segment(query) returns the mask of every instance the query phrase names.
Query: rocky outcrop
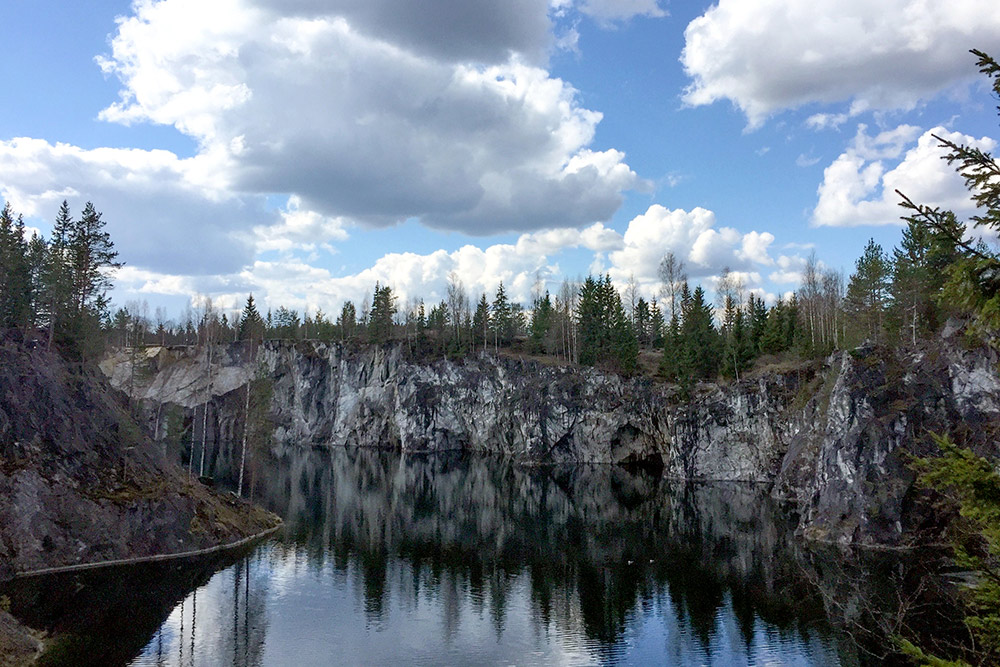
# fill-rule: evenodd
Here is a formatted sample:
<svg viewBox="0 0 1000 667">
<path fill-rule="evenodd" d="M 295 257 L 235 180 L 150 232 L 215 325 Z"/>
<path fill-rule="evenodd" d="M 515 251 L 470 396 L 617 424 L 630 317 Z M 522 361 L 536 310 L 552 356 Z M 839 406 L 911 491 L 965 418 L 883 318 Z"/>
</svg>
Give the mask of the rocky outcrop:
<svg viewBox="0 0 1000 667">
<path fill-rule="evenodd" d="M 215 493 L 190 479 L 147 438 L 130 414 L 124 395 L 111 389 L 102 374 L 10 337 L 0 340 L 0 583 L 17 573 L 41 569 L 196 550 L 236 541 L 276 525 L 277 518 L 236 498 Z"/>
<path fill-rule="evenodd" d="M 746 481 L 768 484 L 774 496 L 791 504 L 800 516 L 799 532 L 810 538 L 848 543 L 903 543 L 929 522 L 919 509 L 906 457 L 930 452 L 927 431 L 950 432 L 988 453 L 1000 415 L 1000 383 L 995 360 L 986 350 L 965 350 L 953 340 L 916 352 L 896 352 L 869 346 L 819 362 L 761 372 L 728 386 L 702 385 L 689 403 L 680 401 L 672 387 L 643 379 L 629 379 L 591 369 L 554 366 L 501 355 L 476 355 L 457 360 L 410 359 L 404 345 L 356 346 L 310 342 L 270 342 L 258 350 L 254 364 L 241 345 L 215 347 L 210 384 L 205 352 L 187 348 L 155 348 L 133 360 L 123 353 L 103 364 L 113 383 L 143 401 L 153 429 L 164 438 L 163 406 L 183 410 L 188 438 L 200 443 L 202 411 L 209 404 L 208 431 L 210 469 L 224 476 L 235 458 L 242 429 L 246 382 L 255 374 L 266 378 L 271 391 L 272 450 L 277 453 L 302 446 L 392 448 L 412 452 L 463 450 L 501 454 L 526 464 L 577 462 L 655 465 L 668 477 L 687 480 Z"/>
</svg>

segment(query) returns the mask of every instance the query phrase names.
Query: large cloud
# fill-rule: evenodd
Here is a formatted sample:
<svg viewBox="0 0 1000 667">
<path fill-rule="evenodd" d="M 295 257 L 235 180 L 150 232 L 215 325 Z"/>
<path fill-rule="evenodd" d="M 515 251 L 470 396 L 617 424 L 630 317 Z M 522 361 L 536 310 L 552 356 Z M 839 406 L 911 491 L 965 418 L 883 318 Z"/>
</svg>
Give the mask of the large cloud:
<svg viewBox="0 0 1000 667">
<path fill-rule="evenodd" d="M 551 38 L 547 0 L 422 0 L 418 2 L 400 2 L 396 0 L 252 0 L 255 6 L 288 15 L 322 19 L 333 15 L 342 16 L 359 31 L 417 52 L 448 60 L 493 63 L 505 62 L 512 52 L 542 58 Z"/>
<path fill-rule="evenodd" d="M 477 55 L 456 31 L 408 21 L 382 22 L 389 4 L 342 2 L 330 9 L 317 2 L 286 3 L 234 0 L 210 4 L 188 0 L 136 3 L 133 17 L 122 19 L 109 56 L 99 62 L 123 81 L 122 100 L 102 111 L 102 119 L 127 123 L 142 121 L 173 125 L 199 142 L 200 150 L 217 156 L 220 177 L 235 191 L 297 194 L 304 207 L 328 216 L 344 216 L 377 226 L 417 216 L 427 225 L 478 234 L 584 224 L 607 219 L 620 207 L 622 193 L 638 181 L 621 152 L 589 150 L 600 114 L 580 107 L 574 88 L 523 59 L 524 43 L 538 44 L 537 34 L 523 43 L 515 35 L 537 33 L 536 27 L 513 30 Z M 511 20 L 513 10 L 478 1 L 460 9 L 442 1 L 434 11 L 478 12 L 476 20 L 488 23 L 496 12 Z M 537 22 L 538 3 L 524 3 L 526 21 Z M 455 60 L 468 57 L 492 59 L 485 65 Z M 434 49 L 429 44 L 439 38 L 452 45 Z M 502 60 L 498 54 L 505 49 L 514 55 Z"/>
<path fill-rule="evenodd" d="M 669 252 L 685 263 L 686 273 L 691 279 L 697 280 L 717 275 L 725 268 L 750 274 L 763 266 L 774 264 L 767 251 L 774 240 L 772 233 L 752 231 L 744 234 L 730 227 L 716 228 L 715 213 L 699 207 L 689 211 L 679 209 L 671 210 L 659 205 L 652 205 L 645 213 L 635 217 L 630 223 L 623 237 L 623 247 L 609 255 L 612 266 L 609 273 L 620 285 L 633 276 L 648 295 L 655 294 L 659 280 L 657 272 L 660 260 Z"/>
<path fill-rule="evenodd" d="M 975 207 L 961 178 L 947 162 L 941 159 L 945 152 L 933 135 L 990 151 L 997 145 L 989 136 L 977 139 L 938 126 L 921 134 L 919 128 L 905 125 L 870 136 L 865 126 L 861 125 L 851 145 L 824 170 L 824 178 L 818 189 L 818 201 L 812 216 L 812 223 L 819 226 L 842 226 L 901 224 L 898 189 L 916 202 L 954 211 L 960 215 L 967 214 Z"/>
<path fill-rule="evenodd" d="M 929 2 L 917 0 L 815 0 L 809 3 L 798 0 L 721 0 L 687 26 L 681 62 L 693 80 L 683 99 L 691 105 L 702 105 L 728 98 L 746 114 L 752 127 L 759 124 L 771 112 L 812 102 L 826 103 L 851 100 L 854 112 L 870 108 L 909 108 L 972 74 L 972 61 L 967 49 L 1000 50 L 1000 17 L 995 0 L 953 0 L 949 2 Z"/>
<path fill-rule="evenodd" d="M 235 197 L 211 186 L 205 171 L 212 168 L 205 157 L 181 159 L 169 151 L 104 148 L 89 150 L 61 143 L 53 144 L 37 139 L 18 138 L 0 142 L 0 196 L 24 216 L 53 220 L 61 200 L 68 200 L 74 212 L 79 212 L 88 199 L 100 210 L 122 259 L 147 269 L 192 274 L 224 273 L 235 270 L 251 261 L 256 251 L 254 238 L 247 234 L 247 228 L 255 225 L 266 229 L 281 222 L 279 212 L 265 210 L 263 197 Z"/>
</svg>

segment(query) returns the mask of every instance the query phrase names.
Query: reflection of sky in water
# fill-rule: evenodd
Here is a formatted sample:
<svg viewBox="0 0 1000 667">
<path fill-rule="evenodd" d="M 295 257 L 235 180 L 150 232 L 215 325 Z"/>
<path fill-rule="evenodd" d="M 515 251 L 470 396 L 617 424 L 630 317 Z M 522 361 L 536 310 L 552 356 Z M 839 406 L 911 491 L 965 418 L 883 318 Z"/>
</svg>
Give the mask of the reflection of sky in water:
<svg viewBox="0 0 1000 667">
<path fill-rule="evenodd" d="M 761 490 L 732 486 L 677 487 L 656 477 L 613 468 L 525 469 L 494 459 L 402 458 L 394 454 L 334 451 L 299 455 L 272 468 L 271 488 L 260 491 L 265 502 L 286 517 L 286 536 L 266 543 L 237 564 L 220 571 L 173 609 L 134 665 L 193 665 L 466 664 L 789 665 L 840 665 L 835 637 L 826 628 L 815 591 L 805 584 L 788 538 Z"/>
<path fill-rule="evenodd" d="M 667 590 L 634 603 L 622 637 L 611 646 L 587 637 L 575 590 L 563 590 L 546 618 L 532 599 L 530 576 L 526 571 L 488 581 L 481 592 L 475 592 L 461 576 L 417 572 L 410 563 L 396 559 L 387 564 L 384 598 L 374 609 L 360 564 L 352 562 L 345 571 L 335 568 L 332 562 L 319 563 L 304 550 L 271 542 L 244 561 L 220 572 L 176 607 L 133 665 L 248 665 L 415 664 L 419 665 L 534 664 L 556 665 L 623 664 L 800 666 L 840 664 L 832 638 L 817 632 L 781 630 L 755 617 L 749 644 L 728 596 L 717 612 L 707 646 L 683 609 L 676 607 Z"/>
</svg>

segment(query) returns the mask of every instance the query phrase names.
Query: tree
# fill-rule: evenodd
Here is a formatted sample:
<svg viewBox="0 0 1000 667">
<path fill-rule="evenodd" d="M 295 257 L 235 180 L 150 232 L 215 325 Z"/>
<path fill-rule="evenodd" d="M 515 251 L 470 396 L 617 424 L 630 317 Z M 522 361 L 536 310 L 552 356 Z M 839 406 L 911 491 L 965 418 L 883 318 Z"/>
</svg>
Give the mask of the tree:
<svg viewBox="0 0 1000 667">
<path fill-rule="evenodd" d="M 252 293 L 250 293 L 245 306 L 243 310 L 238 331 L 238 339 L 243 340 L 256 341 L 260 342 L 263 338 L 265 323 L 256 307 Z"/>
<path fill-rule="evenodd" d="M 496 346 L 507 346 L 514 339 L 515 323 L 513 306 L 507 297 L 502 280 L 498 286 L 492 306 L 492 311 L 491 315 Z"/>
<path fill-rule="evenodd" d="M 451 333 L 455 351 L 462 350 L 462 322 L 469 308 L 469 300 L 463 284 L 457 273 L 453 271 L 448 274 L 447 301 L 452 318 Z"/>
<path fill-rule="evenodd" d="M 117 261 L 118 254 L 115 250 L 109 234 L 104 228 L 106 224 L 91 202 L 87 202 L 79 219 L 72 223 L 68 240 L 72 294 L 69 317 L 69 332 L 74 343 L 73 351 L 81 356 L 89 356 L 95 353 L 100 344 L 99 335 L 100 323 L 106 315 L 108 305 L 107 292 L 111 285 L 110 270 L 120 268 L 123 264 Z"/>
<path fill-rule="evenodd" d="M 33 324 L 31 271 L 28 244 L 26 239 L 22 216 L 15 216 L 9 202 L 0 211 L 0 328 L 15 328 L 27 329 Z"/>
<path fill-rule="evenodd" d="M 947 436 L 933 435 L 943 455 L 917 460 L 915 466 L 923 484 L 945 495 L 959 508 L 959 517 L 951 526 L 956 561 L 960 566 L 980 573 L 978 584 L 966 590 L 967 604 L 966 623 L 975 642 L 971 657 L 981 664 L 998 664 L 1000 660 L 1000 478 L 994 464 L 955 444 Z M 911 212 L 906 221 L 926 228 L 933 238 L 928 244 L 928 263 L 938 266 L 952 256 L 944 271 L 945 277 L 938 302 L 960 309 L 972 317 L 972 329 L 994 333 L 1000 325 L 1000 257 L 984 245 L 964 238 L 964 229 L 950 212 L 915 203 L 897 190 L 903 200 L 901 205 Z M 977 212 L 971 218 L 974 227 L 1000 231 L 1000 166 L 989 153 L 934 136 L 947 152 L 944 157 L 962 176 L 977 206 Z M 992 79 L 993 92 L 1000 96 L 1000 64 L 982 52 L 973 50 L 980 71 Z M 901 642 L 903 652 L 925 664 L 949 664 L 906 642 Z M 932 270 L 927 280 L 934 280 L 939 272 Z"/>
<path fill-rule="evenodd" d="M 488 337 L 490 326 L 490 320 L 489 305 L 485 293 L 482 293 L 473 316 L 472 323 L 473 336 L 474 340 L 482 340 L 482 344 L 484 351 L 488 346 Z"/>
<path fill-rule="evenodd" d="M 903 193 L 896 190 L 902 199 L 901 206 L 911 212 L 906 219 L 928 227 L 950 245 L 956 255 L 945 271 L 946 279 L 939 298 L 941 302 L 962 310 L 973 317 L 973 330 L 995 330 L 1000 328 L 1000 255 L 980 244 L 963 237 L 964 227 L 955 223 L 954 216 L 948 211 L 914 202 Z M 989 152 L 932 135 L 947 152 L 944 157 L 963 178 L 978 211 L 970 218 L 974 228 L 983 228 L 995 232 L 1000 231 L 1000 166 Z M 995 95 L 1000 95 L 1000 63 L 983 52 L 972 49 L 980 72 L 992 80 L 992 88 Z"/>
<path fill-rule="evenodd" d="M 389 341 L 392 335 L 393 319 L 397 311 L 396 298 L 393 294 L 390 286 L 376 283 L 368 325 L 369 341 L 379 344 Z"/>
<path fill-rule="evenodd" d="M 704 289 L 699 285 L 683 305 L 683 317 L 680 333 L 681 354 L 680 356 L 681 378 L 688 381 L 710 379 L 718 373 L 721 353 L 719 336 L 713 324 L 712 306 L 706 302 Z"/>
<path fill-rule="evenodd" d="M 923 334 L 936 319 L 934 315 L 928 259 L 930 247 L 930 233 L 928 228 L 910 220 L 904 230 L 900 246 L 893 251 L 892 272 L 892 280 L 889 289 L 892 299 L 890 312 L 894 327 L 902 333 L 909 332 L 906 337 L 915 345 L 919 333 Z"/>
<path fill-rule="evenodd" d="M 889 282 L 891 266 L 881 246 L 870 238 L 861 257 L 857 260 L 855 273 L 851 276 L 847 291 L 846 299 L 848 312 L 854 317 L 862 335 L 879 343 L 882 337 L 886 308 L 889 301 Z"/>
<path fill-rule="evenodd" d="M 538 298 L 533 305 L 530 324 L 530 342 L 532 351 L 538 353 L 547 351 L 546 341 L 552 328 L 555 314 L 549 294 L 547 290 L 543 298 Z"/>
<path fill-rule="evenodd" d="M 918 459 L 913 464 L 919 475 L 919 483 L 940 493 L 959 511 L 959 517 L 949 526 L 956 562 L 961 568 L 980 573 L 978 583 L 963 590 L 967 606 L 965 622 L 975 642 L 971 652 L 979 664 L 1000 664 L 1000 475 L 989 461 L 978 456 L 969 449 L 958 446 L 947 436 L 932 435 L 943 455 Z M 964 662 L 947 663 L 941 659 L 928 656 L 921 650 L 908 642 L 902 641 L 903 652 L 925 664 L 965 665 Z"/>
<path fill-rule="evenodd" d="M 353 336 L 357 325 L 356 310 L 354 303 L 348 300 L 342 306 L 341 312 L 338 317 L 336 325 L 340 330 L 342 338 L 345 340 Z"/>
<path fill-rule="evenodd" d="M 638 343 L 633 325 L 626 312 L 620 295 L 611 282 L 610 276 L 598 280 L 589 275 L 581 287 L 577 311 L 577 320 L 580 340 L 579 363 L 589 365 L 610 364 L 625 372 L 633 372 L 636 366 L 638 353 Z"/>
<path fill-rule="evenodd" d="M 684 271 L 684 263 L 675 256 L 673 252 L 669 252 L 661 259 L 658 269 L 659 278 L 663 286 L 663 295 L 670 319 L 676 315 L 680 320 L 679 302 L 682 286 L 688 281 Z"/>
<path fill-rule="evenodd" d="M 69 240 L 74 222 L 70 214 L 68 203 L 64 200 L 61 205 L 54 224 L 43 267 L 42 278 L 43 299 L 46 305 L 45 315 L 48 332 L 48 346 L 51 348 L 56 338 L 65 339 L 67 335 L 67 323 L 72 307 L 72 273 L 70 259 Z"/>
</svg>

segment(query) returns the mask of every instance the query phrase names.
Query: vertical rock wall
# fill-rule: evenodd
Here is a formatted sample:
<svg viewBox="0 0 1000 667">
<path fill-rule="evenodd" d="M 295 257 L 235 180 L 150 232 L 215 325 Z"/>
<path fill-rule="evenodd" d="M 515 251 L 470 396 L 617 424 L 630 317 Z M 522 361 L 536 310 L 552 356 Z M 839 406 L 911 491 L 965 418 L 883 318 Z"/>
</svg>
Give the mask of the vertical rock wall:
<svg viewBox="0 0 1000 667">
<path fill-rule="evenodd" d="M 367 346 L 275 341 L 262 346 L 252 364 L 246 350 L 238 346 L 216 347 L 210 386 L 205 353 L 189 349 L 157 349 L 142 356 L 133 368 L 128 354 L 109 359 L 104 366 L 114 384 L 144 401 L 152 426 L 162 435 L 163 405 L 181 409 L 198 443 L 205 402 L 210 398 L 208 438 L 213 472 L 224 475 L 238 453 L 247 380 L 256 374 L 270 380 L 274 452 L 305 446 L 391 448 L 414 452 L 464 450 L 501 454 L 527 464 L 579 462 L 656 465 L 670 478 L 759 482 L 770 485 L 772 495 L 789 503 L 801 516 L 800 532 L 809 538 L 841 542 L 901 543 L 926 525 L 927 518 L 913 508 L 913 476 L 906 467 L 907 456 L 929 453 L 928 431 L 950 432 L 986 453 L 994 453 L 996 428 L 1000 420 L 1000 381 L 993 356 L 985 351 L 966 351 L 952 341 L 918 353 L 904 354 L 870 346 L 835 355 L 823 363 L 802 364 L 791 370 L 765 372 L 728 386 L 701 385 L 690 402 L 680 402 L 672 387 L 642 379 L 628 379 L 591 369 L 554 366 L 505 356 L 479 355 L 457 360 L 409 359 L 404 345 Z"/>
</svg>

